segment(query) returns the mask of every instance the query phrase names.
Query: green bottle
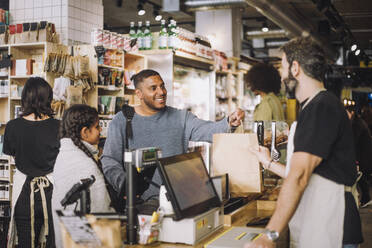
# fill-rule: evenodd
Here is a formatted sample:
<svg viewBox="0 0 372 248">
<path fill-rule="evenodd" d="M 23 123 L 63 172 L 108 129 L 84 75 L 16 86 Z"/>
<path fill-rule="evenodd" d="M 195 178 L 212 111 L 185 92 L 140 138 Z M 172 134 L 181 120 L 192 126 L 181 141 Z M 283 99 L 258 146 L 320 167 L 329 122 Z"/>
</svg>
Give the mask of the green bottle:
<svg viewBox="0 0 372 248">
<path fill-rule="evenodd" d="M 179 48 L 178 47 L 178 38 L 176 22 L 175 20 L 171 20 L 171 23 L 169 24 L 168 37 L 168 48 L 175 49 Z"/>
<path fill-rule="evenodd" d="M 144 34 L 142 28 L 142 21 L 139 21 L 138 24 L 136 36 L 137 36 L 137 42 L 139 50 L 144 50 Z"/>
<path fill-rule="evenodd" d="M 130 28 L 129 35 L 131 39 L 131 40 L 136 38 L 136 33 L 134 25 L 134 22 L 130 22 Z"/>
<path fill-rule="evenodd" d="M 159 49 L 166 49 L 167 47 L 167 39 L 168 35 L 167 30 L 165 24 L 165 20 L 161 20 L 161 29 L 159 33 L 159 39 L 158 43 Z"/>
<path fill-rule="evenodd" d="M 151 50 L 152 46 L 152 41 L 153 39 L 152 34 L 150 28 L 150 21 L 146 21 L 146 27 L 144 31 L 144 48 L 147 50 Z"/>
</svg>

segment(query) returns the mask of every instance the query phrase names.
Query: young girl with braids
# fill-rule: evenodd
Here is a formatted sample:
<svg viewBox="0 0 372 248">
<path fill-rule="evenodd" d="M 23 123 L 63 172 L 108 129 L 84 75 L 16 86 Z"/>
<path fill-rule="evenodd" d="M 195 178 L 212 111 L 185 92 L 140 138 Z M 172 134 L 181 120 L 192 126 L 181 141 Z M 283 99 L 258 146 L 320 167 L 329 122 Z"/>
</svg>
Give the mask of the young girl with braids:
<svg viewBox="0 0 372 248">
<path fill-rule="evenodd" d="M 104 178 L 100 168 L 100 161 L 94 158 L 98 151 L 95 145 L 98 144 L 101 129 L 99 125 L 99 119 L 97 110 L 89 106 L 81 104 L 75 104 L 65 111 L 60 128 L 60 141 L 61 145 L 59 153 L 57 157 L 54 172 L 54 176 L 55 180 L 54 189 L 52 200 L 53 205 L 54 223 L 56 243 L 56 247 L 63 247 L 61 236 L 59 220 L 56 215 L 55 210 L 63 209 L 60 202 L 71 188 L 82 179 L 89 178 L 93 175 L 96 179 L 90 188 L 91 212 L 112 212 L 110 206 L 110 199 L 105 184 Z M 65 209 L 73 210 L 76 205 L 72 204 Z"/>
</svg>

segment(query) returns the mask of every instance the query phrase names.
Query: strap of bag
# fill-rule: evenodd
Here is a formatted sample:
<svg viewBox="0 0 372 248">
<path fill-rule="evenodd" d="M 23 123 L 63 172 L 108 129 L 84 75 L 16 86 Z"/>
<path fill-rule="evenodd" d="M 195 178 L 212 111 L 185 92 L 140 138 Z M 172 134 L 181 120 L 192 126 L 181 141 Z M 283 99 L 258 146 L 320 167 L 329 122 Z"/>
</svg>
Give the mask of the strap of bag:
<svg viewBox="0 0 372 248">
<path fill-rule="evenodd" d="M 128 139 L 132 139 L 133 137 L 132 122 L 131 122 L 133 118 L 135 112 L 134 108 L 126 104 L 125 103 L 122 107 L 122 112 L 123 114 L 126 118 L 126 131 L 125 144 L 125 148 L 128 149 L 129 149 Z"/>
</svg>

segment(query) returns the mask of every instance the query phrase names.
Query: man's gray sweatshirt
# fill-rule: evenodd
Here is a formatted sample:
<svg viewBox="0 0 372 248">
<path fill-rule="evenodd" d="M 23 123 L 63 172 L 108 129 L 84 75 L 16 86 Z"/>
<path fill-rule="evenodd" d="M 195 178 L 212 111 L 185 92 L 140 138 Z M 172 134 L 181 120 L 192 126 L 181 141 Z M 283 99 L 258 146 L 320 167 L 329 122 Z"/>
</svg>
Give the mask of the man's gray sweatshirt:
<svg viewBox="0 0 372 248">
<path fill-rule="evenodd" d="M 162 156 L 165 157 L 186 153 L 189 141 L 203 141 L 212 142 L 213 134 L 218 133 L 225 133 L 230 129 L 226 118 L 220 121 L 216 122 L 201 120 L 189 111 L 176 109 L 168 106 L 165 109 L 151 116 L 142 116 L 135 113 L 132 120 L 133 138 L 128 140 L 130 149 L 149 147 L 159 147 L 162 151 Z M 121 111 L 115 115 L 108 128 L 108 133 L 101 160 L 103 165 L 103 171 L 108 180 L 118 192 L 123 184 L 125 179 L 125 173 L 123 169 L 123 154 L 125 147 L 126 119 Z M 151 184 L 149 188 L 143 195 L 143 200 L 150 196 L 158 194 L 159 190 Z M 163 183 L 157 169 L 152 180 L 159 185 Z"/>
</svg>

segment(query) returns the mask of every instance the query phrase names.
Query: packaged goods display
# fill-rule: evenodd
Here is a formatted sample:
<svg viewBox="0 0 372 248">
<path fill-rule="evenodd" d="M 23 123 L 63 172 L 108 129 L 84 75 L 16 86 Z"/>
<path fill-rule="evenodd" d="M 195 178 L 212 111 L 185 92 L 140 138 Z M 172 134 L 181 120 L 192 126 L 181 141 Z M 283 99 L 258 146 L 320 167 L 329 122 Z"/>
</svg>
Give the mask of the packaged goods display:
<svg viewBox="0 0 372 248">
<path fill-rule="evenodd" d="M 98 111 L 100 115 L 113 115 L 120 111 L 123 104 L 126 103 L 126 99 L 122 97 L 111 96 L 107 95 L 100 95 L 102 96 L 98 96 Z"/>
<path fill-rule="evenodd" d="M 8 30 L 8 26 L 6 25 L 0 25 L 0 45 L 3 45 L 8 43 L 9 34 Z"/>
<path fill-rule="evenodd" d="M 111 69 L 112 68 L 99 67 L 98 70 L 98 85 L 110 86 L 121 87 L 123 86 L 124 72 L 123 70 Z"/>
<path fill-rule="evenodd" d="M 0 80 L 0 97 L 4 97 L 8 96 L 9 88 L 9 80 Z"/>
<path fill-rule="evenodd" d="M 228 69 L 228 60 L 226 54 L 220 51 L 214 50 L 213 51 L 213 56 L 215 64 L 216 69 L 220 71 L 227 71 Z"/>
<path fill-rule="evenodd" d="M 204 58 L 213 60 L 213 51 L 211 47 L 211 45 L 208 38 L 204 36 L 197 34 L 194 33 L 182 28 L 177 28 L 177 37 L 176 41 L 178 44 L 178 49 L 183 52 Z"/>
<path fill-rule="evenodd" d="M 124 54 L 122 50 L 116 49 L 106 48 L 102 46 L 95 46 L 97 57 L 98 66 L 103 65 L 114 67 L 118 67 L 122 68 L 123 66 L 123 62 Z"/>
<path fill-rule="evenodd" d="M 0 27 L 0 45 L 3 44 L 30 43 L 37 42 L 51 42 L 58 43 L 59 39 L 58 35 L 56 31 L 54 23 L 52 23 L 45 21 L 40 21 L 42 22 L 37 22 L 17 24 L 13 24 L 5 27 L 5 32 L 3 26 Z M 5 36 L 9 33 L 8 37 Z"/>
<path fill-rule="evenodd" d="M 24 87 L 20 85 L 13 84 L 11 85 L 10 86 L 10 96 L 13 98 L 20 98 L 22 94 L 23 89 Z"/>
<path fill-rule="evenodd" d="M 0 135 L 0 156 L 4 155 L 3 154 L 3 150 L 4 136 L 2 135 Z"/>
<path fill-rule="evenodd" d="M 36 61 L 32 59 L 18 59 L 16 60 L 12 60 L 11 63 L 11 75 L 14 76 L 32 75 L 33 73 L 33 63 Z"/>
<path fill-rule="evenodd" d="M 14 108 L 14 119 L 19 118 L 20 117 L 22 112 L 21 109 L 21 105 L 15 105 Z"/>
<path fill-rule="evenodd" d="M 111 48 L 112 49 L 124 50 L 128 52 L 133 52 L 138 50 L 138 47 L 136 43 L 136 39 L 133 43 L 131 37 L 127 37 L 121 34 L 116 33 L 101 29 L 96 28 L 91 30 L 91 43 L 92 45 L 100 47 L 101 46 L 107 49 Z M 134 28 L 134 24 L 133 22 L 133 26 Z"/>
<path fill-rule="evenodd" d="M 9 178 L 10 174 L 10 167 L 7 160 L 0 159 L 0 178 Z"/>
<path fill-rule="evenodd" d="M 5 184 L 1 183 L 0 186 L 0 199 L 4 200 L 8 200 L 10 199 L 9 196 L 10 195 L 9 192 L 9 184 Z"/>
<path fill-rule="evenodd" d="M 2 9 L 0 9 L 0 24 L 3 24 L 8 25 L 9 23 L 9 11 Z"/>
<path fill-rule="evenodd" d="M 112 120 L 100 119 L 99 122 L 100 128 L 101 126 L 101 131 L 100 133 L 101 137 L 107 137 L 107 133 L 109 125 L 111 121 Z"/>
</svg>

